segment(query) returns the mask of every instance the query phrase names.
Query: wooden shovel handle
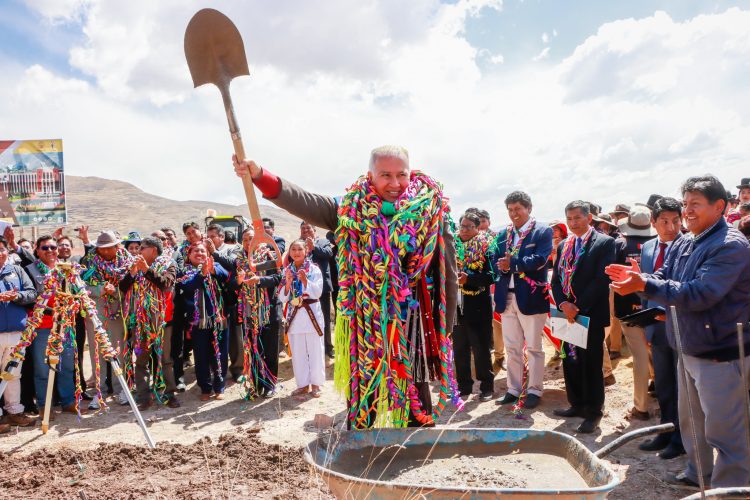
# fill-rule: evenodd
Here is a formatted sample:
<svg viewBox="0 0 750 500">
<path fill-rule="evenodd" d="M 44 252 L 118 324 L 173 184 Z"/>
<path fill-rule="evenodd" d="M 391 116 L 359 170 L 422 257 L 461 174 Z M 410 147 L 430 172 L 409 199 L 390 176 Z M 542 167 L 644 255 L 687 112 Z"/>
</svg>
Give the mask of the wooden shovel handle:
<svg viewBox="0 0 750 500">
<path fill-rule="evenodd" d="M 277 268 L 282 269 L 282 257 L 278 248 L 272 237 L 265 232 L 253 184 L 250 175 L 246 175 L 241 177 L 246 199 L 251 217 L 254 230 L 254 235 L 250 245 L 250 256 L 255 248 L 262 243 L 266 243 L 270 245 L 274 251 L 276 256 Z M 227 84 L 219 87 L 224 104 L 235 154 L 240 161 L 246 159 L 244 147 L 238 125 L 236 120 L 230 95 L 227 82 Z"/>
</svg>

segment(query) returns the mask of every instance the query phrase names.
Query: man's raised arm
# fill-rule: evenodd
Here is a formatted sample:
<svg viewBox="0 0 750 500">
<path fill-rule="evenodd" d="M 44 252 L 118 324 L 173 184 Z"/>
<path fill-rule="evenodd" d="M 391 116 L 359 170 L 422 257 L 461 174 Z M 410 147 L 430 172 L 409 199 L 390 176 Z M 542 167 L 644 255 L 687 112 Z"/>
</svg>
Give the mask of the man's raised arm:
<svg viewBox="0 0 750 500">
<path fill-rule="evenodd" d="M 329 230 L 335 230 L 338 225 L 336 205 L 332 197 L 311 193 L 288 181 L 282 179 L 261 167 L 251 160 L 238 161 L 237 157 L 233 155 L 233 165 L 238 176 L 250 175 L 254 184 L 261 192 L 264 198 L 269 200 L 279 207 L 296 216 L 301 218 L 315 226 Z"/>
</svg>

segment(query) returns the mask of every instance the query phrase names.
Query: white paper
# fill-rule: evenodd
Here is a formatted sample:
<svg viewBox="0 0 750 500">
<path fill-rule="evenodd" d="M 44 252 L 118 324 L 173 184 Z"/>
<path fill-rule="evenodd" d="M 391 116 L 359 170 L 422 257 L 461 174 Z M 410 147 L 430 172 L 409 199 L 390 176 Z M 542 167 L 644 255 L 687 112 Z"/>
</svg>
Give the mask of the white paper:
<svg viewBox="0 0 750 500">
<path fill-rule="evenodd" d="M 587 344 L 589 321 L 589 317 L 577 315 L 574 323 L 570 323 L 564 314 L 556 309 L 551 309 L 551 316 L 552 334 L 559 339 L 585 349 Z"/>
</svg>

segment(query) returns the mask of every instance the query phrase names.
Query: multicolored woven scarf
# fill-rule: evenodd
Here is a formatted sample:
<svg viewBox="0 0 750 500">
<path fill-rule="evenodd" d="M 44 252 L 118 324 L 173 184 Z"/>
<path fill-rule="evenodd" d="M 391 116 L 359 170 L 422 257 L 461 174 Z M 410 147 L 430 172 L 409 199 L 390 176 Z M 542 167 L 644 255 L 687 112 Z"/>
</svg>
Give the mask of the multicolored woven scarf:
<svg viewBox="0 0 750 500">
<path fill-rule="evenodd" d="M 245 392 L 244 399 L 253 400 L 263 386 L 267 390 L 273 390 L 276 384 L 276 376 L 271 373 L 262 357 L 263 348 L 261 338 L 262 329 L 270 322 L 271 305 L 268 290 L 244 281 L 238 291 L 238 321 L 242 324 L 243 334 L 243 374 L 241 380 Z M 252 263 L 244 251 L 238 258 L 236 263 L 237 273 L 244 273 L 246 277 L 254 276 L 257 272 L 255 264 L 266 260 L 270 257 L 266 249 L 259 247 L 253 252 Z"/>
<path fill-rule="evenodd" d="M 130 268 L 134 260 L 133 256 L 123 249 L 119 248 L 116 253 L 115 259 L 109 261 L 104 259 L 95 251 L 85 255 L 80 263 L 86 268 L 82 275 L 83 280 L 90 286 L 101 286 L 109 283 L 117 287 L 119 283 Z M 120 295 L 118 290 L 115 294 L 106 295 L 103 311 L 106 318 L 110 320 L 115 319 L 120 312 Z"/>
<path fill-rule="evenodd" d="M 156 356 L 155 367 L 153 375 L 153 391 L 159 401 L 159 395 L 165 387 L 162 366 L 163 341 L 167 306 L 165 295 L 153 282 L 146 278 L 145 274 L 139 271 L 134 278 L 133 284 L 124 297 L 123 314 L 128 335 L 128 342 L 126 342 L 123 356 L 125 371 L 127 375 L 129 385 L 134 385 L 134 359 L 142 353 L 153 351 Z M 167 256 L 161 255 L 151 264 L 150 269 L 155 276 L 161 276 L 166 272 L 171 264 L 171 260 Z"/>
<path fill-rule="evenodd" d="M 467 272 L 481 273 L 484 268 L 487 261 L 487 253 L 492 241 L 486 232 L 479 232 L 478 234 L 467 241 L 463 241 L 459 238 L 456 239 L 456 246 L 459 272 L 469 273 Z M 480 290 L 465 290 L 461 284 L 460 288 L 463 295 L 477 295 L 483 292 Z"/>
<path fill-rule="evenodd" d="M 586 245 L 594 231 L 591 227 L 582 238 L 581 245 L 577 252 L 575 250 L 575 244 L 577 237 L 574 235 L 569 236 L 565 241 L 558 264 L 558 268 L 561 280 L 562 290 L 566 297 L 576 298 L 572 288 L 572 281 L 580 260 L 585 253 Z"/>
<path fill-rule="evenodd" d="M 346 394 L 349 401 L 348 418 L 353 429 L 373 427 L 406 427 L 410 413 L 422 424 L 435 423 L 449 399 L 461 405 L 454 374 L 452 345 L 446 329 L 445 261 L 446 251 L 444 228 L 450 219 L 448 201 L 442 192 L 442 186 L 430 177 L 419 172 L 412 172 L 409 186 L 394 205 L 395 212 L 389 220 L 382 212 L 383 202 L 365 176 L 360 177 L 349 189 L 339 204 L 336 237 L 338 249 L 339 291 L 337 302 L 338 311 L 335 330 L 335 387 Z M 439 397 L 432 414 L 427 414 L 422 408 L 418 398 L 403 319 L 406 305 L 416 302 L 416 295 L 412 290 L 426 273 L 433 262 L 437 269 L 433 292 L 437 307 L 436 330 L 439 346 Z"/>
</svg>

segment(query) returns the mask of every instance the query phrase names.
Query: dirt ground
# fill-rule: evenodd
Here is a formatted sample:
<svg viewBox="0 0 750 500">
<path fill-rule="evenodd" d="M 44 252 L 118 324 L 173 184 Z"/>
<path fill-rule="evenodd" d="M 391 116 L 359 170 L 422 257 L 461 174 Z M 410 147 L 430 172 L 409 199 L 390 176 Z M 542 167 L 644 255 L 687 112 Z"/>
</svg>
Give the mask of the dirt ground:
<svg viewBox="0 0 750 500">
<path fill-rule="evenodd" d="M 0 438 L 0 451 L 4 457 L 0 479 L 0 498 L 331 498 L 326 486 L 310 473 L 302 458 L 302 448 L 319 434 L 312 420 L 317 413 L 335 417 L 335 427 L 343 426 L 344 402 L 329 385 L 320 399 L 296 400 L 289 395 L 296 388 L 288 359 L 280 362 L 280 394 L 271 399 L 243 400 L 240 385 L 229 386 L 224 400 L 200 402 L 191 367 L 187 372 L 188 391 L 180 396 L 183 407 L 176 409 L 161 407 L 144 412 L 151 435 L 158 443 L 157 450 L 149 451 L 131 410 L 112 401 L 108 412 L 83 416 L 79 422 L 75 415 L 57 414 L 48 434 L 43 435 L 38 424 L 32 428 L 18 428 Z M 450 428 L 503 427 L 555 430 L 573 435 L 594 451 L 629 430 L 658 423 L 658 417 L 646 422 L 630 422 L 623 417 L 632 404 L 632 360 L 625 349 L 625 357 L 614 362 L 617 384 L 606 389 L 606 412 L 599 432 L 591 435 L 576 435 L 575 429 L 581 419 L 565 420 L 552 414 L 553 409 L 567 406 L 560 362 L 547 363 L 544 396 L 540 406 L 518 418 L 506 407 L 497 406 L 494 401 L 480 403 L 477 394 L 470 397 L 463 411 L 446 410 L 437 424 Z M 652 453 L 641 452 L 637 447 L 639 440 L 616 451 L 606 459 L 623 481 L 609 497 L 616 499 L 635 499 L 657 497 L 663 500 L 682 497 L 687 493 L 666 484 L 662 479 L 666 474 L 680 471 L 685 465 L 685 456 L 665 462 Z M 495 389 L 498 397 L 505 393 L 505 371 L 496 376 Z M 656 400 L 651 401 L 652 414 L 657 411 Z M 547 345 L 547 358 L 553 351 Z M 333 366 L 328 366 L 329 381 Z"/>
</svg>

